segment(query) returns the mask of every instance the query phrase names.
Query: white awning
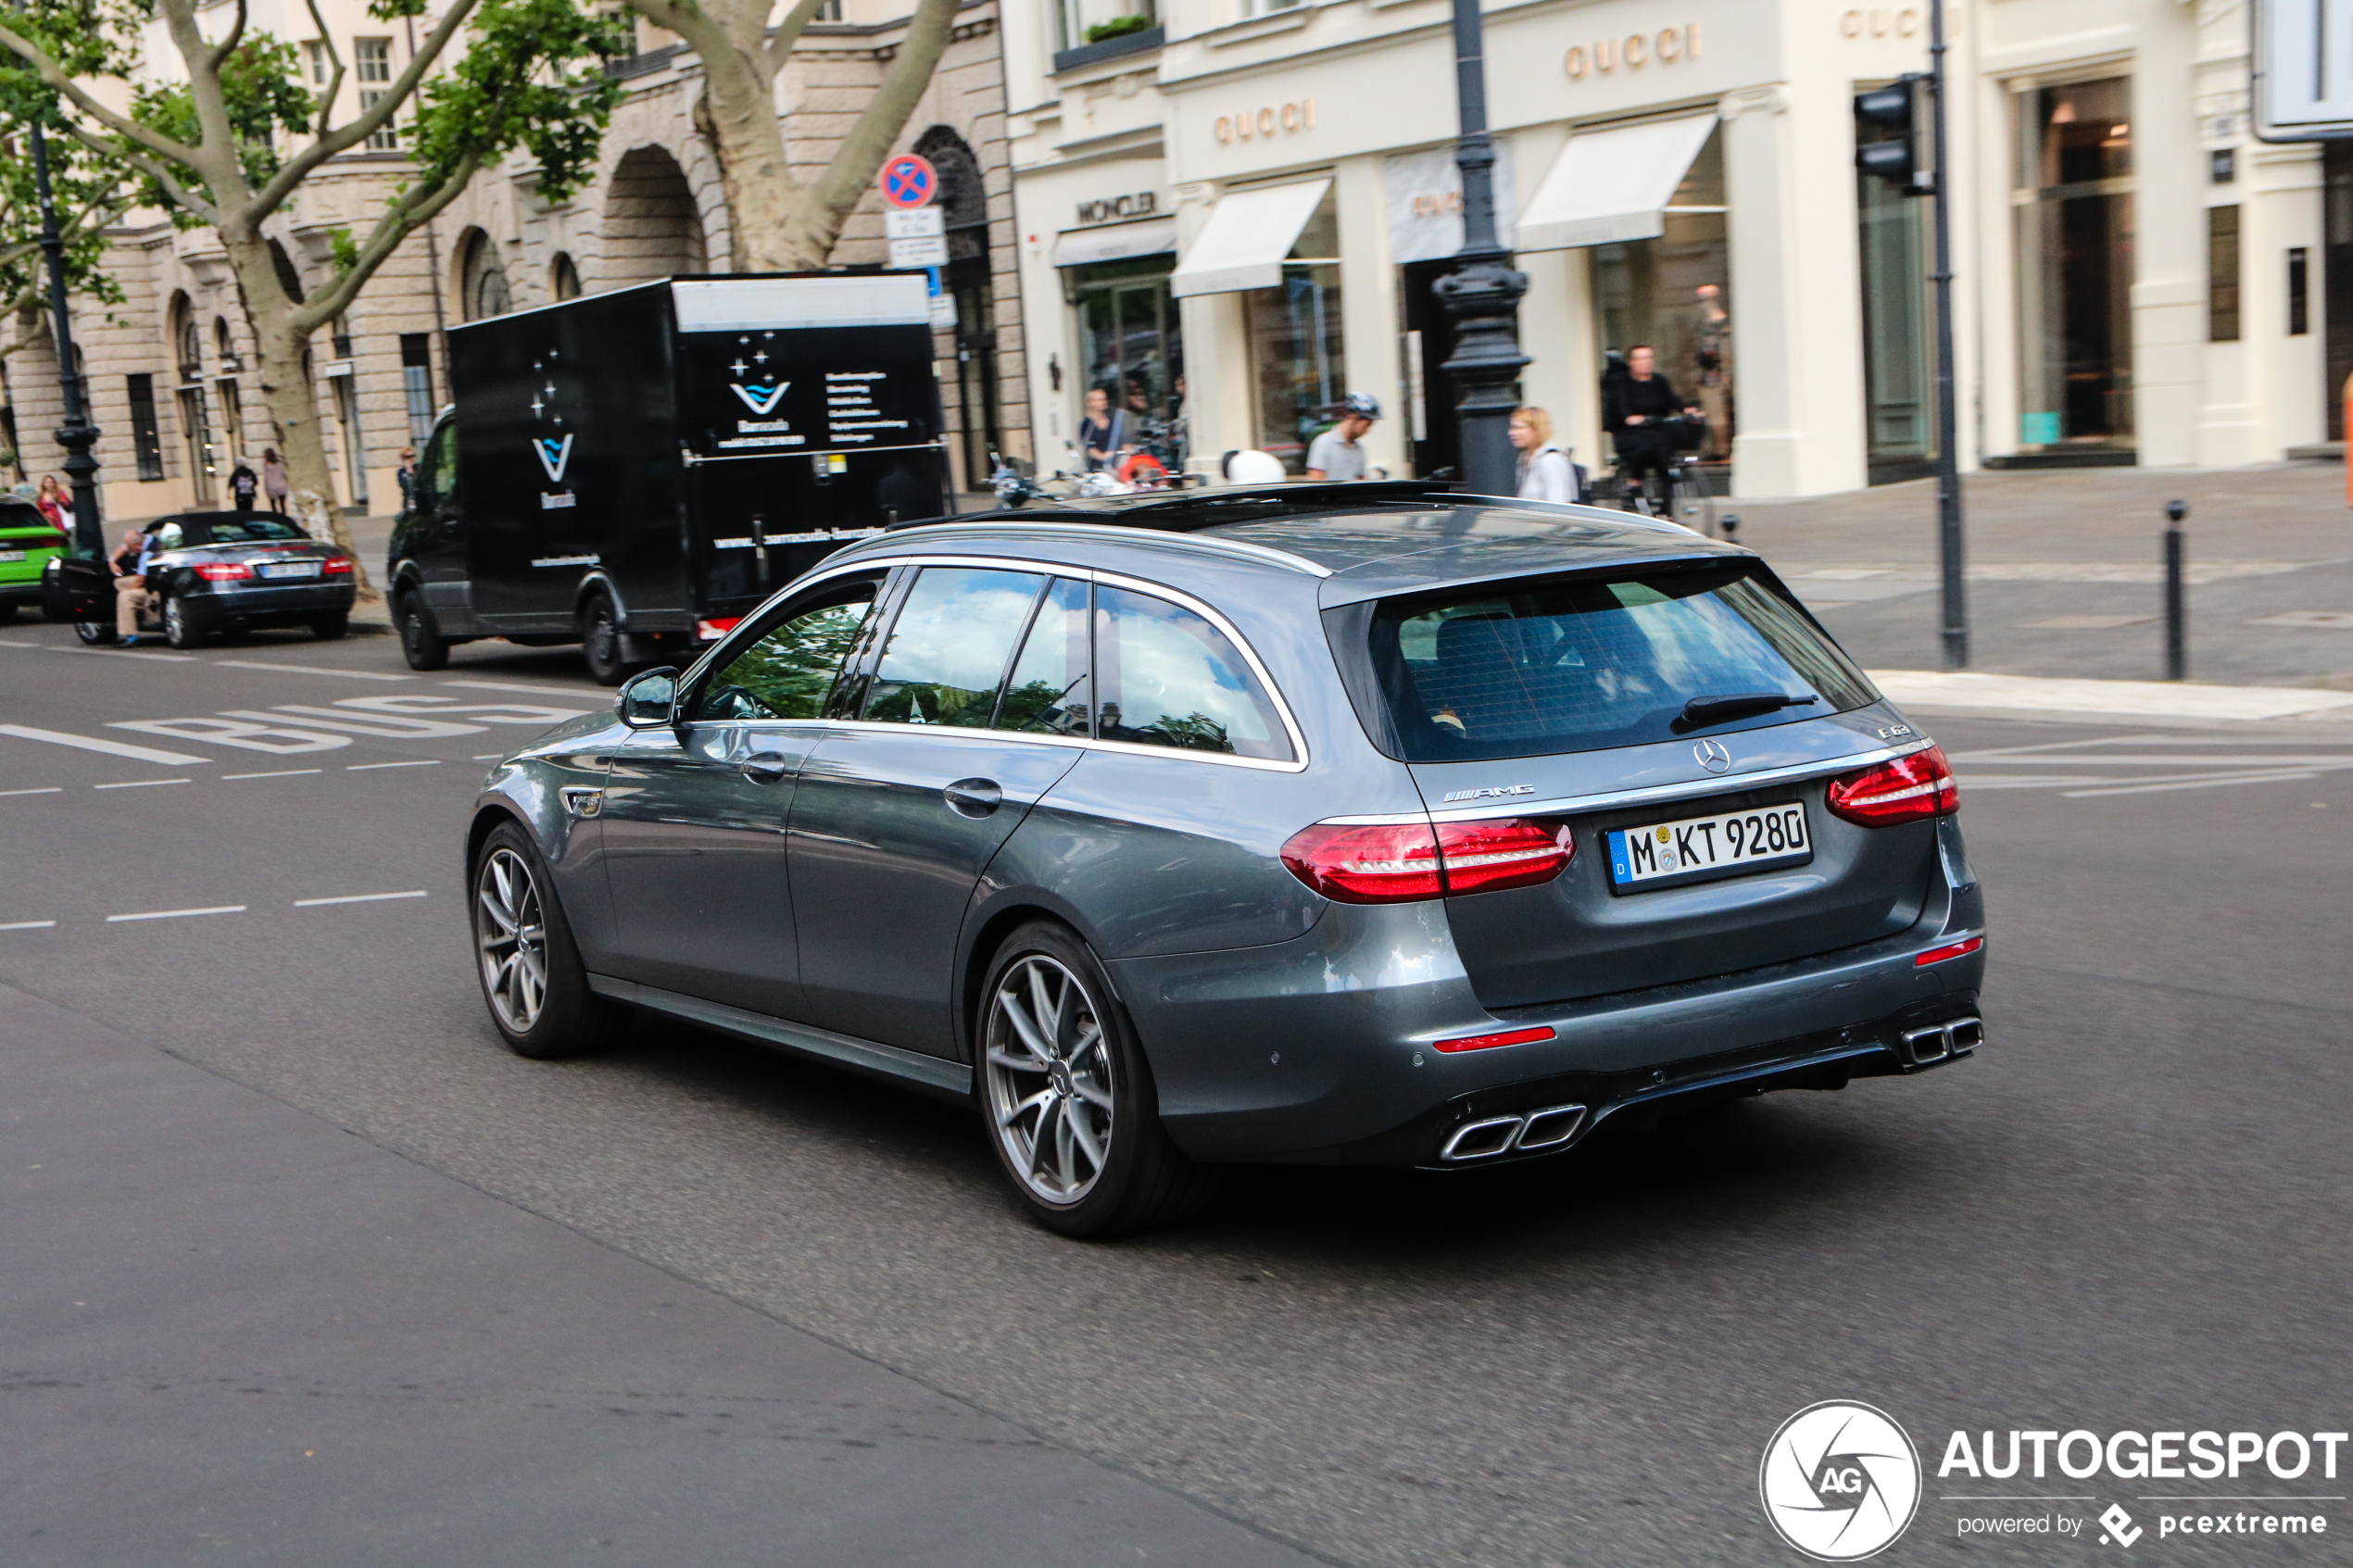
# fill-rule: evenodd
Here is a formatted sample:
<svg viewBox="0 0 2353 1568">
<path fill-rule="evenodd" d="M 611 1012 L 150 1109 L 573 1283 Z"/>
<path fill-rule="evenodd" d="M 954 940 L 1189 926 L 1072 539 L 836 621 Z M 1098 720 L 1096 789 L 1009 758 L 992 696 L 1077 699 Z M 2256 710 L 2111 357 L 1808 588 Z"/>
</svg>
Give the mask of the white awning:
<svg viewBox="0 0 2353 1568">
<path fill-rule="evenodd" d="M 1057 236 L 1051 261 L 1055 268 L 1087 265 L 1173 252 L 1176 249 L 1177 227 L 1173 217 L 1063 232 Z"/>
<path fill-rule="evenodd" d="M 1718 119 L 1712 114 L 1574 134 L 1554 162 L 1517 222 L 1515 250 L 1521 252 L 1556 250 L 1656 237 L 1664 232 L 1663 213 Z"/>
<path fill-rule="evenodd" d="M 1233 192 L 1218 199 L 1205 225 L 1180 260 L 1171 278 L 1171 292 L 1178 297 L 1280 286 L 1283 263 L 1332 183 L 1328 179 Z"/>
</svg>

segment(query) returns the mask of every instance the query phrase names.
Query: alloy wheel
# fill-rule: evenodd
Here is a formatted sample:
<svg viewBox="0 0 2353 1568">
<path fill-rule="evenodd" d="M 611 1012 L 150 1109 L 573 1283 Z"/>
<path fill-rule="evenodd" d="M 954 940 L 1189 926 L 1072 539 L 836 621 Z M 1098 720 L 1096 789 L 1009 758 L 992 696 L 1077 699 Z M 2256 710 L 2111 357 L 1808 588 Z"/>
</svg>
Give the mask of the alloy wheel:
<svg viewBox="0 0 2353 1568">
<path fill-rule="evenodd" d="M 1075 1204 L 1090 1190 L 1103 1173 L 1110 1153 L 1115 1100 L 1110 1050 L 1096 1005 L 1076 972 L 1049 956 L 1033 953 L 1017 961 L 1000 975 L 990 1005 L 985 1042 L 985 1075 L 991 1123 L 1013 1168 L 1038 1198 L 1058 1205 Z"/>
<path fill-rule="evenodd" d="M 547 999 L 546 924 L 540 892 L 528 862 L 512 850 L 501 847 L 485 859 L 476 880 L 475 932 L 485 995 L 502 1024 L 513 1035 L 527 1035 L 537 1022 Z"/>
</svg>

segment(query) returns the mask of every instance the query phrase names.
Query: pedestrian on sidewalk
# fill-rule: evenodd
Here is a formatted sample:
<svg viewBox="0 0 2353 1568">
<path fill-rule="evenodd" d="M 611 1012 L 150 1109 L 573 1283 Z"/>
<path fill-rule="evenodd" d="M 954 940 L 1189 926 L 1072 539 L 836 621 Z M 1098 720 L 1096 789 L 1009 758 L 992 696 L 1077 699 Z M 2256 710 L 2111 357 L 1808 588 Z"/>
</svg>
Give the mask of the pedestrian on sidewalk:
<svg viewBox="0 0 2353 1568">
<path fill-rule="evenodd" d="M 283 463 L 274 448 L 265 448 L 261 476 L 263 495 L 270 511 L 280 516 L 286 515 L 286 503 L 290 494 L 290 486 Z"/>
<path fill-rule="evenodd" d="M 251 467 L 241 458 L 233 470 L 230 481 L 237 509 L 244 511 L 255 511 L 259 487 L 259 479 Z"/>
<path fill-rule="evenodd" d="M 409 510 L 413 507 L 417 458 L 413 445 L 405 445 L 400 449 L 396 478 L 401 491 L 403 510 Z"/>
<path fill-rule="evenodd" d="M 1512 414 L 1508 433 L 1513 445 L 1518 450 L 1516 495 L 1521 498 L 1567 503 L 1577 503 L 1584 498 L 1580 473 L 1566 451 L 1553 441 L 1552 423 L 1547 410 L 1536 406 L 1523 406 Z"/>
<path fill-rule="evenodd" d="M 53 472 L 43 476 L 35 504 L 42 516 L 61 533 L 70 537 L 74 523 L 70 495 Z"/>
</svg>

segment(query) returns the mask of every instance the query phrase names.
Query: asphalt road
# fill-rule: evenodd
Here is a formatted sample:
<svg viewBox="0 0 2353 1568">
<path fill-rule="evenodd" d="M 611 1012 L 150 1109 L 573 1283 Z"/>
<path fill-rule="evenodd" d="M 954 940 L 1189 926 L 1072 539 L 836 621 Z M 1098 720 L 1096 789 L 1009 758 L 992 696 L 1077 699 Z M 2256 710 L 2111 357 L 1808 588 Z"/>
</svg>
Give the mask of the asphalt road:
<svg viewBox="0 0 2353 1568">
<path fill-rule="evenodd" d="M 535 1065 L 498 1049 L 468 971 L 458 837 L 485 757 L 531 734 L 540 709 L 603 702 L 564 654 L 470 646 L 446 673 L 408 677 L 388 639 L 256 641 L 185 659 L 97 653 L 22 623 L 1 629 L 0 782 L 10 873 L 0 886 L 0 984 L 84 1021 L 95 1051 L 148 1043 L 527 1212 L 557 1222 L 617 1266 L 595 1268 L 548 1241 L 545 1289 L 571 1315 L 631 1311 L 657 1276 L 724 1352 L 656 1359 L 666 1387 L 714 1400 L 742 1385 L 906 1374 L 936 1424 L 999 1423 L 1083 1474 L 1130 1534 L 1114 1540 L 1034 1509 L 1053 1477 L 904 1473 L 826 1489 L 780 1460 L 764 1499 L 757 1460 L 714 1471 L 684 1421 L 616 1454 L 550 1439 L 527 1485 L 510 1461 L 532 1428 L 418 1418 L 372 1430 L 382 1464 L 345 1474 L 337 1495 L 371 1517 L 399 1513 L 411 1474 L 482 1457 L 480 1562 L 915 1561 L 872 1531 L 977 1496 L 972 1561 L 1237 1561 L 1286 1549 L 1364 1564 L 1794 1563 L 1757 1506 L 1758 1453 L 1785 1417 L 1821 1399 L 1867 1399 L 1902 1421 L 1931 1467 L 1919 1519 L 1881 1562 L 2049 1562 L 2103 1549 L 2095 1538 L 1960 1537 L 1964 1514 L 2152 1509 L 2149 1482 L 1940 1483 L 1934 1464 L 1954 1429 L 2344 1431 L 2352 1422 L 2353 1145 L 2345 925 L 2353 739 L 2329 725 L 2143 728 L 1930 718 L 1964 775 L 1964 823 L 1991 902 L 1990 1041 L 1973 1060 L 1917 1077 L 1763 1099 L 1511 1173 L 1453 1178 L 1335 1171 L 1242 1171 L 1210 1214 L 1182 1229 L 1103 1248 L 1058 1241 L 1017 1215 L 965 1113 L 666 1023 L 591 1061 Z M 9 1354 L 8 1401 L 104 1451 L 107 1391 L 28 1387 L 49 1361 L 149 1370 L 160 1355 L 150 1317 L 95 1332 L 54 1301 Z M 122 1470 L 50 1466 L 6 1496 L 11 1525 L 38 1512 L 45 1561 L 110 1561 Z M 245 1530 L 295 1473 L 236 1462 L 244 1433 L 142 1457 L 194 1507 L 216 1475 L 224 1507 L 184 1528 Z M 2333 1499 L 2328 1537 L 2144 1540 L 2140 1555 L 2181 1563 L 2347 1561 L 2353 1510 Z M 596 1554 L 574 1549 L 574 1499 L 603 1468 L 626 1490 L 699 1516 L 692 1534 L 647 1522 Z M 321 1203 L 346 1267 L 397 1273 L 433 1261 Z M 350 745 L 270 752 L 285 739 L 187 722 L 284 712 Z M 611 1322 L 580 1332 L 582 1380 L 652 1355 Z M 874 1364 L 854 1370 L 756 1347 L 762 1323 L 806 1331 Z M 299 1333 L 245 1354 L 328 1375 L 335 1359 Z M 2245 1475 L 2231 1493 L 2338 1497 L 2353 1484 Z M 192 759 L 179 763 L 77 748 L 21 729 L 91 737 Z M 210 1212 L 196 1160 L 174 1199 L 193 1225 Z M 787 1538 L 761 1511 L 781 1494 L 816 1534 Z M 1946 1495 L 2009 1490 L 2086 1499 L 1994 1506 Z M 532 1300 L 537 1272 L 513 1267 L 499 1281 L 510 1305 Z M 72 1281 L 37 1279 L 38 1250 L 9 1272 L 33 1296 Z M 432 711 L 452 734 L 373 734 Z M 191 1298 L 201 1323 L 233 1294 L 214 1281 Z M 1037 1519 L 1034 1554 L 1000 1546 L 1018 1519 Z M 353 1364 L 374 1376 L 380 1346 L 346 1339 Z M 11 1469 L 41 1440 L 10 1421 Z M 0 1038 L 38 1010 L 0 1010 Z"/>
</svg>

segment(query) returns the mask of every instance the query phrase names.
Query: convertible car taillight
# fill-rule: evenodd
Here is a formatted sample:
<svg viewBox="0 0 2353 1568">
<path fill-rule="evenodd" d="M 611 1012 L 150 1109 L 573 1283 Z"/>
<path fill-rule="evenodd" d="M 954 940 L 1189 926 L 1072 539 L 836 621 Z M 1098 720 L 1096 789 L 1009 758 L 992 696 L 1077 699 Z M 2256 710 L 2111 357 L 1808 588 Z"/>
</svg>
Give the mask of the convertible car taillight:
<svg viewBox="0 0 2353 1568">
<path fill-rule="evenodd" d="M 354 569 L 353 560 L 347 557 L 332 557 L 323 561 L 323 571 L 325 575 L 350 574 Z"/>
<path fill-rule="evenodd" d="M 1825 804 L 1834 815 L 1867 827 L 1887 826 L 1952 814 L 1957 809 L 1957 785 L 1942 747 L 1932 746 L 1829 781 Z"/>
<path fill-rule="evenodd" d="M 1305 884 L 1335 901 L 1366 904 L 1408 901 L 1541 884 L 1554 879 L 1573 857 L 1573 842 L 1566 826 L 1526 819 L 1498 819 L 1466 822 L 1377 824 L 1317 823 L 1294 834 L 1282 848 L 1283 862 Z"/>
<path fill-rule="evenodd" d="M 247 580 L 255 576 L 252 568 L 244 562 L 217 562 L 198 565 L 195 570 L 198 576 L 206 581 L 218 583 Z"/>
</svg>

